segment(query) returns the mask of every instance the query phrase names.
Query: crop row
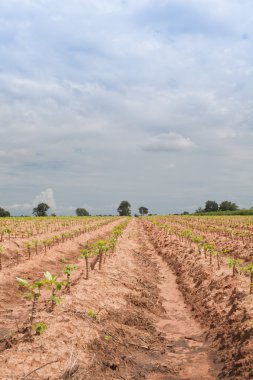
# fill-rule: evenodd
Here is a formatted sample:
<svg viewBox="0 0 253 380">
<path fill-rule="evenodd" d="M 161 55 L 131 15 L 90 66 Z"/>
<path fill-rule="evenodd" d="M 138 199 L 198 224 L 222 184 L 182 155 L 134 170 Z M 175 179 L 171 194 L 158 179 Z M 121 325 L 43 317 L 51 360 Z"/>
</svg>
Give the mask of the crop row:
<svg viewBox="0 0 253 380">
<path fill-rule="evenodd" d="M 67 231 L 62 231 L 57 234 L 54 234 L 43 239 L 32 239 L 24 241 L 20 244 L 14 241 L 15 247 L 14 249 L 6 248 L 2 243 L 0 246 L 0 270 L 4 269 L 3 268 L 3 255 L 6 262 L 5 268 L 6 267 L 17 265 L 23 260 L 30 259 L 32 255 L 37 255 L 43 251 L 45 253 L 50 249 L 64 242 L 75 238 L 85 233 L 93 231 L 104 225 L 105 225 L 117 219 L 109 217 L 109 218 L 96 220 L 96 222 L 91 224 L 91 223 L 86 222 L 83 226 L 74 228 Z"/>
<path fill-rule="evenodd" d="M 44 298 L 43 302 L 46 302 L 47 306 L 47 311 L 51 313 L 57 305 L 61 302 L 60 292 L 63 288 L 68 292 L 70 292 L 72 281 L 72 273 L 78 270 L 78 268 L 75 264 L 69 263 L 63 268 L 63 278 L 58 278 L 48 271 L 44 271 L 44 278 L 31 281 L 26 280 L 28 279 L 17 278 L 22 297 L 27 300 L 30 311 L 29 321 L 23 329 L 23 338 L 31 340 L 33 339 L 33 331 L 37 336 L 44 332 L 47 327 L 44 321 L 37 320 L 38 306 L 38 302 L 40 298 Z M 128 219 L 114 228 L 108 238 L 90 243 L 80 244 L 80 259 L 85 259 L 86 265 L 86 274 L 85 279 L 89 279 L 89 270 L 94 270 L 97 262 L 100 270 L 107 257 L 110 257 L 115 250 L 116 245 L 119 238 L 122 234 L 127 225 Z"/>
<path fill-rule="evenodd" d="M 176 226 L 181 226 L 195 230 L 197 230 L 202 233 L 210 233 L 216 235 L 220 237 L 223 236 L 229 239 L 231 238 L 244 241 L 244 243 L 249 242 L 253 242 L 253 218 L 245 217 L 240 216 L 239 218 L 234 217 L 232 218 L 217 217 L 213 216 L 207 217 L 177 216 L 168 216 L 166 217 L 160 217 L 161 221 L 163 219 L 168 221 L 172 224 Z"/>
<path fill-rule="evenodd" d="M 83 226 L 87 224 L 87 222 L 93 221 L 97 221 L 101 218 L 99 217 L 54 217 L 23 217 L 19 218 L 0 218 L 0 241 L 2 242 L 6 239 L 10 240 L 20 238 L 26 238 L 43 234 L 56 232 L 65 229 L 69 229 L 78 226 Z"/>
<path fill-rule="evenodd" d="M 246 262 L 242 259 L 232 256 L 229 248 L 224 248 L 221 250 L 211 243 L 203 236 L 194 234 L 191 229 L 182 229 L 166 223 L 162 223 L 158 221 L 154 218 L 148 220 L 154 225 L 161 229 L 166 233 L 170 235 L 176 235 L 179 239 L 184 240 L 188 242 L 190 246 L 193 244 L 197 246 L 198 249 L 196 251 L 200 255 L 204 255 L 205 260 L 208 260 L 209 265 L 213 265 L 215 261 L 219 271 L 221 268 L 221 263 L 223 263 L 223 258 L 232 271 L 232 276 L 234 276 L 238 273 L 244 273 L 249 275 L 249 283 L 250 295 L 253 291 L 253 262 Z"/>
</svg>

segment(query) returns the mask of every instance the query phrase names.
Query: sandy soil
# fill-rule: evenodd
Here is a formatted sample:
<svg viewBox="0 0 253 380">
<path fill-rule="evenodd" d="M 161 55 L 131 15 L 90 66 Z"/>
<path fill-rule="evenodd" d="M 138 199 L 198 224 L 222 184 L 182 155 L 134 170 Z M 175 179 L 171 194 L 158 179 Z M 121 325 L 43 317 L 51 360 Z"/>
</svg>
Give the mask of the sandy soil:
<svg viewBox="0 0 253 380">
<path fill-rule="evenodd" d="M 148 222 L 132 219 L 118 242 L 115 253 L 107 258 L 101 270 L 95 269 L 87 281 L 84 276 L 85 262 L 78 260 L 79 253 L 78 242 L 70 242 L 62 249 L 30 261 L 7 273 L 2 274 L 0 280 L 1 302 L 0 306 L 1 314 L 2 338 L 0 359 L 1 367 L 0 378 L 4 380 L 13 380 L 100 379 L 194 380 L 231 379 L 250 379 L 252 375 L 252 351 L 251 328 L 248 324 L 250 315 L 249 310 L 245 311 L 245 300 L 238 296 L 243 292 L 237 289 L 230 278 L 225 281 L 192 254 L 188 247 L 174 237 L 169 237 L 162 233 Z M 50 313 L 45 302 L 40 303 L 35 320 L 47 322 L 48 328 L 42 336 L 35 336 L 32 342 L 25 340 L 23 333 L 13 333 L 19 324 L 19 331 L 26 323 L 30 312 L 29 303 L 20 297 L 14 276 L 35 278 L 47 269 L 59 276 L 63 268 L 62 257 L 79 265 L 69 293 L 64 290 L 61 295 L 62 302 Z M 94 239 L 108 235 L 117 221 L 87 235 L 86 239 Z"/>
<path fill-rule="evenodd" d="M 214 362 L 219 366 L 218 378 L 244 380 L 253 378 L 252 352 L 253 344 L 253 327 L 252 323 L 253 315 L 253 307 L 252 309 L 253 295 L 249 295 L 249 288 L 243 275 L 238 275 L 234 278 L 228 270 L 227 266 L 222 265 L 220 270 L 217 270 L 216 264 L 210 265 L 208 259 L 206 261 L 203 255 L 199 255 L 197 247 L 189 247 L 189 242 L 179 239 L 177 236 L 169 235 L 155 227 L 148 222 L 145 222 L 146 231 L 150 239 L 163 259 L 173 270 L 176 275 L 179 288 L 186 301 L 191 307 L 193 315 L 199 320 L 207 333 L 210 344 L 213 349 Z"/>
</svg>

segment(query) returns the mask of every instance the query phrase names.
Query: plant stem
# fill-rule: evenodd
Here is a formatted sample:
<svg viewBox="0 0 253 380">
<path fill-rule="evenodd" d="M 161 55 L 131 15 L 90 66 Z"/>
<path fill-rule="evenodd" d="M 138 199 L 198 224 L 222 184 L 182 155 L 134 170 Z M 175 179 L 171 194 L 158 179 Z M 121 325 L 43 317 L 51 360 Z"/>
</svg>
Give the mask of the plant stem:
<svg viewBox="0 0 253 380">
<path fill-rule="evenodd" d="M 37 293 L 35 293 L 33 299 L 32 309 L 31 314 L 30 322 L 30 326 L 29 335 L 31 339 L 32 336 L 32 329 L 33 323 L 36 313 L 37 304 L 39 296 L 39 294 Z"/>
<path fill-rule="evenodd" d="M 89 278 L 89 267 L 88 258 L 89 257 L 85 256 L 86 270 L 86 280 L 90 279 Z"/>
</svg>

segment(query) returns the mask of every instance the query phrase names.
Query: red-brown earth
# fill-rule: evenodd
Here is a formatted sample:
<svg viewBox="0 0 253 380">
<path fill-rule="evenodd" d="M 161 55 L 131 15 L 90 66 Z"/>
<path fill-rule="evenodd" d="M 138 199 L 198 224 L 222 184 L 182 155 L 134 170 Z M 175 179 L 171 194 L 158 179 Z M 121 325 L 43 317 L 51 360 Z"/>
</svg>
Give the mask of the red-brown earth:
<svg viewBox="0 0 253 380">
<path fill-rule="evenodd" d="M 245 277 L 238 276 L 234 279 L 225 267 L 218 270 L 197 253 L 197 247 L 189 247 L 188 241 L 180 241 L 178 237 L 167 235 L 149 222 L 138 219 L 132 219 L 118 241 L 115 252 L 107 258 L 101 270 L 95 269 L 88 280 L 85 279 L 85 261 L 79 259 L 80 243 L 108 236 L 113 227 L 122 221 L 118 220 L 66 243 L 61 246 L 12 268 L 3 270 L 0 275 L 0 350 L 0 379 L 11 380 L 102 379 L 194 380 L 231 379 L 242 380 L 253 378 L 252 351 L 252 305 L 253 297 L 244 286 Z M 31 305 L 21 297 L 16 281 L 16 276 L 33 280 L 42 276 L 44 271 L 49 271 L 61 278 L 65 261 L 75 264 L 79 267 L 74 273 L 70 292 L 60 291 L 61 303 L 50 312 L 44 298 L 39 304 L 35 321 L 44 321 L 48 327 L 42 335 L 33 337 L 33 341 L 28 341 L 24 328 L 28 323 Z"/>
</svg>

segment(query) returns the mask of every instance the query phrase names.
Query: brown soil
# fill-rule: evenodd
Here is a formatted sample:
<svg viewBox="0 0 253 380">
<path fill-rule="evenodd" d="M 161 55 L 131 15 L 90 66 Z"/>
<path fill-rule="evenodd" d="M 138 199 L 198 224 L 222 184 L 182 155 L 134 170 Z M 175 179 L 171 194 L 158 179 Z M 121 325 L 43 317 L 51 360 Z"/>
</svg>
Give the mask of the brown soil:
<svg viewBox="0 0 253 380">
<path fill-rule="evenodd" d="M 176 275 L 179 288 L 187 303 L 191 308 L 192 313 L 201 323 L 207 333 L 208 339 L 212 348 L 214 361 L 219 367 L 218 378 L 244 380 L 253 378 L 252 352 L 253 342 L 252 336 L 253 330 L 252 320 L 253 316 L 253 311 L 252 306 L 253 296 L 249 294 L 248 286 L 245 286 L 245 277 L 241 275 L 234 278 L 229 270 L 222 265 L 220 270 L 217 269 L 215 264 L 210 265 L 208 259 L 206 260 L 203 255 L 199 255 L 198 248 L 194 247 L 189 248 L 189 241 L 184 241 L 173 235 L 169 235 L 155 227 L 146 221 L 145 228 L 150 240 L 152 241 L 157 251 L 165 261 L 173 270 Z"/>
<path fill-rule="evenodd" d="M 2 273 L 0 279 L 1 304 L 0 359 L 1 366 L 0 379 L 7 380 L 31 380 L 82 379 L 86 380 L 118 379 L 177 380 L 248 379 L 252 378 L 250 310 L 246 310 L 245 300 L 231 278 L 227 279 L 213 272 L 174 237 L 165 236 L 149 223 L 132 219 L 119 240 L 115 253 L 108 258 L 100 271 L 96 269 L 92 271 L 89 280 L 85 280 L 85 261 L 78 261 L 79 251 L 78 243 L 108 235 L 114 225 L 121 222 L 116 221 L 71 242 L 65 242 L 60 251 L 56 249 Z M 16 276 L 34 279 L 48 270 L 60 277 L 64 266 L 63 257 L 72 263 L 78 263 L 78 267 L 69 293 L 65 291 L 61 293 L 62 302 L 50 313 L 44 302 L 40 303 L 36 321 L 44 321 L 49 327 L 42 336 L 35 336 L 32 342 L 25 340 L 21 327 L 26 325 L 30 309 L 29 303 L 20 297 L 15 280 Z M 16 332 L 18 326 L 20 333 Z"/>
</svg>

